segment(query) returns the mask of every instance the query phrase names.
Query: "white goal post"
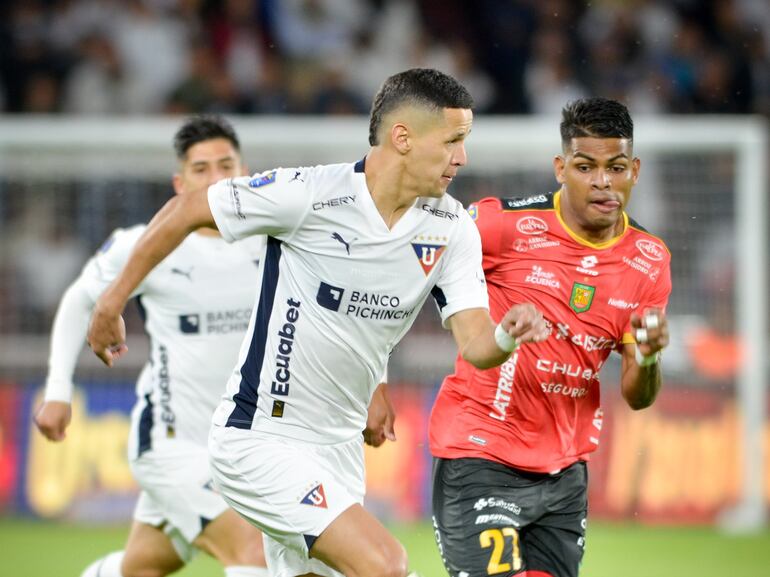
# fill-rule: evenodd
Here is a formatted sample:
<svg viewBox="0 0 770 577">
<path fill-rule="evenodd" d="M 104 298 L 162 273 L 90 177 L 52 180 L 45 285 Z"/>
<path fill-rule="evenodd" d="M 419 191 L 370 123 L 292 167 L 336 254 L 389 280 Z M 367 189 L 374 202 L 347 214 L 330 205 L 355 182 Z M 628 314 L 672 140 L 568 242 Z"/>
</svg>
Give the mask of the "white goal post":
<svg viewBox="0 0 770 577">
<path fill-rule="evenodd" d="M 635 152 L 642 160 L 642 171 L 631 213 L 641 224 L 667 241 L 675 255 L 674 292 L 669 314 L 683 318 L 705 317 L 709 304 L 706 296 L 694 296 L 703 272 L 697 267 L 711 259 L 706 249 L 696 243 L 710 239 L 717 226 L 727 231 L 725 238 L 730 244 L 734 291 L 734 328 L 743 347 L 743 361 L 735 378 L 737 405 L 742 416 L 743 467 L 741 501 L 724 521 L 730 529 L 749 530 L 765 525 L 766 517 L 764 432 L 766 424 L 768 369 L 768 254 L 768 123 L 760 117 L 635 117 Z M 118 118 L 26 117 L 0 117 L 0 226 L 10 226 L 15 206 L 25 201 L 14 197 L 19 183 L 30 186 L 38 181 L 40 198 L 56 194 L 59 182 L 122 178 L 168 182 L 176 164 L 170 142 L 182 119 L 165 117 Z M 464 186 L 476 187 L 476 192 L 520 196 L 543 191 L 540 185 L 556 188 L 550 163 L 559 150 L 558 117 L 477 117 L 467 144 L 470 165 L 460 171 L 464 179 L 453 184 L 451 192 L 466 202 L 474 199 L 463 195 Z M 367 152 L 368 119 L 362 118 L 272 117 L 230 117 L 241 139 L 244 158 L 252 172 L 277 166 L 290 166 L 355 161 Z M 27 334 L 21 329 L 2 328 L 4 317 L 0 316 L 0 365 L 10 374 L 36 367 L 43 372 L 47 353 L 44 334 Z M 403 373 L 417 367 L 433 377 L 450 369 L 454 346 L 445 339 L 430 338 L 442 362 L 435 366 L 427 366 L 403 353 L 397 363 Z M 412 337 L 417 342 L 427 337 L 418 331 Z M 672 341 L 683 338 L 675 332 Z M 0 259 L 10 256 L 0 251 Z"/>
</svg>

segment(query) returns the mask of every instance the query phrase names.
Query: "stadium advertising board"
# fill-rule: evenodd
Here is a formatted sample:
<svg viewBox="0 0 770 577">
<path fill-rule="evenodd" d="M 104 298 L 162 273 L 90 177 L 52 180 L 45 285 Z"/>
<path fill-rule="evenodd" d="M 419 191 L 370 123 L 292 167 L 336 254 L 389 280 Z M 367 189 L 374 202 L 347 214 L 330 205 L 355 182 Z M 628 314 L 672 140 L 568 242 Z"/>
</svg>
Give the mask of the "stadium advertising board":
<svg viewBox="0 0 770 577">
<path fill-rule="evenodd" d="M 592 518 L 609 518 L 674 523 L 709 523 L 738 499 L 741 483 L 740 418 L 734 399 L 714 391 L 678 389 L 664 392 L 652 408 L 637 413 L 628 409 L 619 397 L 611 395 L 605 401 L 605 417 L 601 445 L 590 465 L 590 498 Z M 4 511 L 26 512 L 40 517 L 95 521 L 129 519 L 137 490 L 126 461 L 126 443 L 129 427 L 128 415 L 134 399 L 131 386 L 95 386 L 78 388 L 73 403 L 73 420 L 64 443 L 50 443 L 35 431 L 28 416 L 39 401 L 40 389 L 10 386 L 0 387 L 0 507 Z M 367 481 L 367 506 L 385 519 L 408 520 L 429 516 L 431 459 L 427 447 L 427 423 L 433 394 L 415 387 L 391 385 L 391 397 L 397 413 L 396 430 L 399 441 L 366 451 Z M 770 504 L 770 475 L 765 482 L 766 503 Z M 770 425 L 765 433 L 770 447 Z"/>
</svg>

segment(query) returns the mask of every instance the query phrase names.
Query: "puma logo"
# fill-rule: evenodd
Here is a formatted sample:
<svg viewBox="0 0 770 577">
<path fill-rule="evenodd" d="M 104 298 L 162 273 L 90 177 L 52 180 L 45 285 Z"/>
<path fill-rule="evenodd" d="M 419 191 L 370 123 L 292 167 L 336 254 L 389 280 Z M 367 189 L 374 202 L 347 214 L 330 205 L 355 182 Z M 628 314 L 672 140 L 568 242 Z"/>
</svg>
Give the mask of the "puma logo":
<svg viewBox="0 0 770 577">
<path fill-rule="evenodd" d="M 173 274 L 175 274 L 186 277 L 189 281 L 192 281 L 191 276 L 192 271 L 194 267 L 190 267 L 189 271 L 185 271 L 175 267 L 172 267 L 171 272 Z"/>
<path fill-rule="evenodd" d="M 339 233 L 335 232 L 333 233 L 332 233 L 331 237 L 339 242 L 345 246 L 346 251 L 349 256 L 350 254 L 350 243 L 347 242 Z M 350 242 L 354 242 L 358 238 L 356 237 Z"/>
</svg>

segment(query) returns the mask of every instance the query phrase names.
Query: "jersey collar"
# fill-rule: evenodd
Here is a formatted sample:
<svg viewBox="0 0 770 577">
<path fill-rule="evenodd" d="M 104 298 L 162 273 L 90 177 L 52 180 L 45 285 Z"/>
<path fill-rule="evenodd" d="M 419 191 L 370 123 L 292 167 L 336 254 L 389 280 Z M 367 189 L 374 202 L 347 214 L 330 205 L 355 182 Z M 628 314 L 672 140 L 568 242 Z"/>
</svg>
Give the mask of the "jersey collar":
<svg viewBox="0 0 770 577">
<path fill-rule="evenodd" d="M 623 237 L 628 229 L 628 216 L 624 210 L 622 214 L 623 222 L 623 228 L 620 234 L 606 241 L 599 243 L 593 243 L 583 238 L 573 231 L 569 227 L 564 221 L 561 216 L 561 189 L 554 194 L 554 208 L 556 217 L 563 228 L 571 238 L 580 244 L 596 249 L 604 249 L 614 245 Z"/>
</svg>

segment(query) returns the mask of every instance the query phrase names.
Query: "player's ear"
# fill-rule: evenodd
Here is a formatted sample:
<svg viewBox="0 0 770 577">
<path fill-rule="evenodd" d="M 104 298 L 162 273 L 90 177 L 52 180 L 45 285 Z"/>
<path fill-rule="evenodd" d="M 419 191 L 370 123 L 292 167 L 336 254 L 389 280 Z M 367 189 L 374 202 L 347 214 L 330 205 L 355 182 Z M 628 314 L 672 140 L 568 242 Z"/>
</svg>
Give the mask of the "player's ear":
<svg viewBox="0 0 770 577">
<path fill-rule="evenodd" d="M 565 160 L 563 156 L 557 154 L 553 160 L 554 173 L 557 181 L 560 185 L 564 183 L 564 176 Z"/>
<path fill-rule="evenodd" d="M 183 180 L 181 174 L 175 173 L 172 179 L 172 183 L 175 194 L 179 195 L 184 192 L 183 184 Z"/>
<path fill-rule="evenodd" d="M 640 165 L 640 159 L 636 156 L 632 161 L 632 178 L 633 184 L 637 183 L 639 177 Z"/>
<path fill-rule="evenodd" d="M 397 151 L 402 154 L 406 154 L 410 150 L 411 146 L 409 135 L 409 131 L 406 125 L 402 123 L 397 123 L 392 126 L 390 135 L 392 144 Z"/>
</svg>

